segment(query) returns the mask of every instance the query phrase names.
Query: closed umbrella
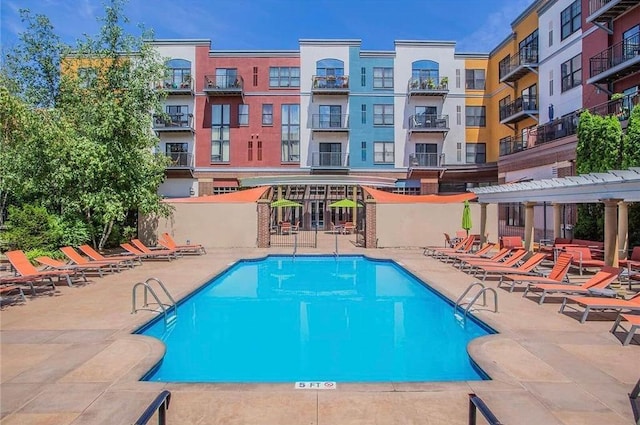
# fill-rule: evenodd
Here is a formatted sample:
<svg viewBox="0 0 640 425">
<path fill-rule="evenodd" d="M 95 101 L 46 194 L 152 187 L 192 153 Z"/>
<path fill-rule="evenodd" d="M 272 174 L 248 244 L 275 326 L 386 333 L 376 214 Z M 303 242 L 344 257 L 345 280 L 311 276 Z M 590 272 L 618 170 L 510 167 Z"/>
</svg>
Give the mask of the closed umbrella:
<svg viewBox="0 0 640 425">
<path fill-rule="evenodd" d="M 467 235 L 469 234 L 469 230 L 472 228 L 472 224 L 470 206 L 468 201 L 464 201 L 464 204 L 462 216 L 462 222 L 461 227 L 465 230 L 466 230 Z"/>
</svg>

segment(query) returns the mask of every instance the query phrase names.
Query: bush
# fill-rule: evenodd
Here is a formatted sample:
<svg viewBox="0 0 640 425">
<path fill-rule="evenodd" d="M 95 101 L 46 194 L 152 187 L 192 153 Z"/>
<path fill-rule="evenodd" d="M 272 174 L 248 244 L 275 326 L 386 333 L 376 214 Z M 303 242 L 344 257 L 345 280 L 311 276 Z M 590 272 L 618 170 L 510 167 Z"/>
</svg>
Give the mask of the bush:
<svg viewBox="0 0 640 425">
<path fill-rule="evenodd" d="M 29 251 L 35 249 L 42 249 L 52 251 L 58 249 L 57 243 L 56 230 L 57 225 L 55 216 L 50 215 L 44 207 L 37 206 L 29 204 L 25 204 L 20 207 L 10 206 L 8 209 L 9 214 L 6 223 L 7 229 L 4 233 L 3 238 L 6 244 L 13 249 L 20 249 L 24 251 Z"/>
<path fill-rule="evenodd" d="M 70 216 L 58 217 L 56 216 L 54 221 L 55 225 L 53 229 L 53 234 L 55 238 L 56 246 L 79 246 L 90 240 L 90 230 L 88 225 L 78 217 Z"/>
<path fill-rule="evenodd" d="M 35 249 L 24 252 L 25 254 L 32 264 L 39 265 L 35 259 L 41 256 L 46 256 L 64 261 L 66 258 L 62 252 L 58 250 L 52 251 L 47 250 L 43 249 Z"/>
</svg>

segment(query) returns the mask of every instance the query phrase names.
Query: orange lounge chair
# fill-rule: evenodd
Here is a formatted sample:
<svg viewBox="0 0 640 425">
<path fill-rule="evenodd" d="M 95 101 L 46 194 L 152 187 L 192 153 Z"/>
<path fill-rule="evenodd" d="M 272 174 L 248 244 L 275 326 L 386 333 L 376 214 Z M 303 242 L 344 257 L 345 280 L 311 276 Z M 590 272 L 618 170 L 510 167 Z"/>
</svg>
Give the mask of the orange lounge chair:
<svg viewBox="0 0 640 425">
<path fill-rule="evenodd" d="M 522 249 L 517 249 L 515 250 L 510 250 L 508 256 L 505 255 L 501 260 L 496 261 L 491 259 L 487 260 L 486 259 L 474 260 L 467 261 L 466 264 L 469 268 L 468 269 L 469 272 L 475 275 L 478 269 L 484 267 L 498 266 L 499 267 L 514 266 L 523 259 L 527 252 L 526 250 Z"/>
<path fill-rule="evenodd" d="M 39 270 L 30 263 L 30 262 L 22 250 L 15 250 L 13 251 L 8 251 L 5 255 L 18 275 L 14 280 L 11 277 L 3 278 L 3 282 L 24 282 L 29 284 L 34 295 L 36 294 L 35 286 L 39 284 L 50 286 L 55 290 L 55 283 L 52 278 L 57 277 L 59 282 L 64 279 L 69 287 L 73 286 L 73 277 L 79 273 L 86 283 L 86 277 L 82 271 L 54 270 Z"/>
<path fill-rule="evenodd" d="M 464 259 L 470 258 L 471 259 L 490 259 L 489 252 L 494 248 L 495 244 L 493 243 L 486 243 L 485 245 L 475 252 L 471 253 L 463 253 L 456 255 L 451 254 L 450 256 L 453 260 L 454 264 Z"/>
<path fill-rule="evenodd" d="M 624 346 L 628 345 L 632 339 L 634 335 L 636 330 L 640 329 L 640 315 L 619 313 L 617 318 L 610 332 L 615 334 L 616 329 L 621 325 L 621 320 L 626 320 L 631 325 L 627 333 L 626 338 L 623 343 Z"/>
<path fill-rule="evenodd" d="M 492 261 L 499 262 L 506 258 L 511 251 L 511 248 L 502 248 L 497 252 L 490 256 L 477 256 L 473 254 L 463 254 L 456 256 L 455 264 L 456 259 L 459 263 L 458 269 L 463 270 L 467 266 L 471 266 L 472 263 L 476 261 L 483 261 L 483 262 L 488 260 Z"/>
<path fill-rule="evenodd" d="M 109 260 L 99 261 L 89 260 L 80 254 L 72 247 L 68 246 L 64 247 L 59 248 L 63 253 L 70 261 L 76 265 L 85 266 L 90 266 L 95 265 L 96 267 L 101 266 L 107 265 L 111 267 L 116 268 L 116 271 L 120 271 L 119 266 L 121 262 L 116 260 Z"/>
<path fill-rule="evenodd" d="M 567 248 L 566 246 L 565 251 L 571 253 L 573 256 L 571 264 L 579 268 L 579 274 L 582 275 L 585 268 L 597 268 L 605 266 L 605 262 L 602 260 L 594 259 L 591 252 L 590 248 L 585 246 L 572 246 Z"/>
<path fill-rule="evenodd" d="M 157 247 L 151 248 L 142 243 L 139 239 L 132 239 L 131 241 L 132 245 L 145 254 L 162 253 L 166 255 L 173 255 L 174 259 L 179 255 L 178 251 L 173 249 L 167 249 L 163 247 Z"/>
<path fill-rule="evenodd" d="M 83 253 L 93 261 L 104 262 L 117 262 L 121 265 L 129 267 L 134 267 L 136 263 L 141 264 L 140 258 L 128 252 L 127 255 L 104 256 L 91 247 L 90 245 L 85 244 L 78 247 L 82 253 Z"/>
<path fill-rule="evenodd" d="M 55 270 L 64 270 L 75 271 L 79 270 L 87 272 L 95 270 L 101 278 L 103 275 L 103 271 L 114 272 L 120 272 L 117 264 L 102 263 L 84 264 L 71 264 L 60 261 L 47 256 L 41 256 L 36 258 L 37 261 L 45 266 L 45 270 L 48 268 Z"/>
<path fill-rule="evenodd" d="M 160 251 L 162 250 L 145 252 L 139 250 L 131 244 L 127 243 L 121 243 L 120 246 L 124 249 L 132 254 L 137 256 L 142 259 L 165 259 L 169 261 L 176 259 L 175 252 L 171 251 L 167 252 Z"/>
<path fill-rule="evenodd" d="M 428 246 L 424 247 L 423 254 L 423 255 L 432 256 L 435 254 L 435 251 L 443 249 L 449 249 L 455 246 L 455 244 L 448 233 L 443 233 L 445 240 L 444 245 L 443 247 L 437 246 Z"/>
<path fill-rule="evenodd" d="M 587 317 L 590 312 L 595 310 L 602 311 L 610 310 L 619 312 L 623 310 L 640 311 L 640 293 L 638 293 L 629 299 L 621 299 L 605 297 L 591 297 L 587 296 L 571 297 L 565 297 L 560 309 L 559 312 L 563 313 L 565 308 L 568 304 L 569 300 L 585 308 L 580 320 L 581 324 L 585 322 Z"/>
<path fill-rule="evenodd" d="M 568 253 L 561 253 L 550 271 L 548 276 L 543 276 L 535 274 L 503 274 L 497 286 L 501 287 L 502 283 L 510 282 L 510 287 L 509 292 L 513 292 L 514 288 L 517 283 L 534 283 L 539 284 L 543 283 L 550 284 L 561 283 L 566 276 L 568 272 L 572 255 Z M 547 255 L 544 251 L 542 254 Z"/>
<path fill-rule="evenodd" d="M 473 246 L 474 239 L 471 235 L 463 240 L 453 248 L 449 249 L 445 248 L 441 249 L 435 251 L 434 257 L 442 261 L 449 262 L 449 259 L 452 259 L 454 255 L 465 254 L 470 254 Z"/>
<path fill-rule="evenodd" d="M 158 241 L 160 245 L 170 250 L 174 250 L 183 254 L 194 254 L 199 255 L 206 254 L 206 250 L 203 246 L 199 244 L 195 244 L 177 245 L 172 237 L 167 233 L 163 233 Z"/>
<path fill-rule="evenodd" d="M 477 267 L 474 276 L 484 271 L 482 281 L 484 282 L 488 275 L 502 275 L 510 273 L 527 273 L 531 272 L 543 262 L 546 258 L 546 254 L 542 253 L 535 253 L 522 264 L 518 266 L 514 264 L 513 266 L 505 265 L 499 265 L 483 266 Z"/>
<path fill-rule="evenodd" d="M 608 266 L 605 266 L 599 271 L 581 285 L 561 284 L 541 284 L 529 283 L 522 297 L 526 297 L 529 292 L 540 293 L 539 305 L 543 303 L 546 296 L 551 293 L 587 295 L 594 289 L 604 289 L 611 284 L 614 280 L 618 278 L 621 269 Z"/>
<path fill-rule="evenodd" d="M 13 285 L 7 286 L 0 286 L 0 305 L 7 303 L 12 303 L 17 301 L 26 302 L 26 298 L 23 291 L 20 287 Z M 15 294 L 11 295 L 12 292 L 15 292 Z"/>
</svg>

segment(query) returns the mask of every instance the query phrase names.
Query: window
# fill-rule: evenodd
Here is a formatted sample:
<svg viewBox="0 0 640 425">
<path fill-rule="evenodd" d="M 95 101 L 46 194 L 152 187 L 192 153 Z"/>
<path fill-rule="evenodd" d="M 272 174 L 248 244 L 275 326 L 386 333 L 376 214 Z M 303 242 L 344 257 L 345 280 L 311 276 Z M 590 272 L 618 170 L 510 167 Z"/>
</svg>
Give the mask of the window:
<svg viewBox="0 0 640 425">
<path fill-rule="evenodd" d="M 366 86 L 366 69 L 365 67 L 361 67 L 361 86 L 364 87 Z"/>
<path fill-rule="evenodd" d="M 265 126 L 269 126 L 273 125 L 273 105 L 271 104 L 263 104 L 262 107 L 262 125 Z"/>
<path fill-rule="evenodd" d="M 513 106 L 511 100 L 511 96 L 507 96 L 499 100 L 499 109 L 498 107 L 500 121 L 501 120 L 502 120 L 511 115 L 512 115 L 513 111 Z"/>
<path fill-rule="evenodd" d="M 364 140 L 362 143 L 361 141 L 361 161 L 364 162 L 366 161 L 367 153 L 367 144 Z"/>
<path fill-rule="evenodd" d="M 300 108 L 299 104 L 284 104 L 281 109 L 282 113 L 282 124 L 281 128 L 282 138 L 282 145 L 281 158 L 282 162 L 299 162 L 300 128 Z M 261 160 L 261 142 L 259 142 L 259 160 Z"/>
<path fill-rule="evenodd" d="M 262 141 L 258 140 L 260 141 L 257 141 L 257 159 L 258 161 L 262 161 Z"/>
<path fill-rule="evenodd" d="M 577 86 L 581 86 L 582 82 L 581 78 L 582 72 L 581 68 L 582 64 L 581 59 L 581 53 L 571 59 L 561 64 L 561 91 L 564 92 L 572 88 Z"/>
<path fill-rule="evenodd" d="M 640 25 L 637 25 L 623 32 L 623 56 L 625 61 L 633 58 L 637 56 L 640 51 Z"/>
<path fill-rule="evenodd" d="M 340 105 L 319 105 L 319 112 L 317 124 L 315 118 L 313 124 L 314 128 L 343 128 L 343 118 L 341 112 L 342 110 Z"/>
<path fill-rule="evenodd" d="M 300 69 L 297 67 L 270 67 L 269 74 L 269 87 L 300 87 Z"/>
<path fill-rule="evenodd" d="M 553 70 L 550 70 L 549 75 L 549 96 L 553 96 L 553 78 L 554 78 L 553 74 Z"/>
<path fill-rule="evenodd" d="M 458 105 L 456 107 L 456 121 L 457 125 L 461 125 L 461 107 L 462 106 Z"/>
<path fill-rule="evenodd" d="M 538 62 L 538 30 L 536 29 L 524 39 L 519 43 L 519 59 L 520 63 L 527 63 Z"/>
<path fill-rule="evenodd" d="M 466 143 L 466 163 L 474 163 L 478 164 L 482 163 L 486 163 L 486 143 Z"/>
<path fill-rule="evenodd" d="M 362 124 L 366 124 L 366 119 L 367 109 L 366 104 L 362 104 L 361 107 L 361 122 Z"/>
<path fill-rule="evenodd" d="M 510 63 L 511 59 L 509 54 L 506 57 L 502 59 L 499 63 L 499 79 L 501 79 L 510 72 Z"/>
<path fill-rule="evenodd" d="M 386 105 L 384 104 L 378 104 L 374 106 L 374 125 L 394 125 L 394 106 L 391 104 Z"/>
<path fill-rule="evenodd" d="M 239 104 L 238 107 L 238 124 L 242 126 L 245 126 L 249 124 L 249 105 L 247 104 Z"/>
<path fill-rule="evenodd" d="M 581 28 L 581 0 L 576 0 L 569 6 L 561 12 L 561 40 L 563 40 L 576 31 Z"/>
<path fill-rule="evenodd" d="M 394 142 L 374 142 L 374 163 L 394 163 Z"/>
<path fill-rule="evenodd" d="M 256 87 L 258 86 L 258 67 L 253 67 L 253 86 Z"/>
<path fill-rule="evenodd" d="M 456 88 L 460 88 L 461 86 L 461 71 L 460 69 L 456 69 Z"/>
<path fill-rule="evenodd" d="M 468 69 L 465 71 L 466 75 L 466 89 L 481 90 L 485 89 L 485 70 L 481 69 Z"/>
<path fill-rule="evenodd" d="M 522 204 L 518 204 L 514 203 L 515 204 L 505 204 L 505 217 L 507 226 L 524 227 L 524 207 Z"/>
<path fill-rule="evenodd" d="M 212 123 L 211 156 L 211 162 L 229 162 L 230 120 L 230 105 L 226 104 L 224 105 L 212 105 Z"/>
<path fill-rule="evenodd" d="M 172 59 L 167 62 L 167 68 L 168 68 L 166 77 L 164 81 L 164 88 L 185 89 L 191 88 L 191 62 L 183 59 Z"/>
<path fill-rule="evenodd" d="M 550 48 L 553 44 L 553 22 L 551 21 L 549 21 L 548 40 L 548 45 Z"/>
<path fill-rule="evenodd" d="M 462 158 L 462 143 L 458 142 L 457 144 L 456 142 L 456 156 L 457 162 L 461 162 Z"/>
<path fill-rule="evenodd" d="M 373 67 L 373 88 L 393 88 L 393 68 L 387 67 L 383 68 L 379 67 Z"/>
<path fill-rule="evenodd" d="M 236 88 L 240 87 L 240 83 L 237 72 L 237 69 L 233 68 L 217 68 L 216 71 L 215 83 L 216 87 L 221 89 L 232 88 Z"/>
<path fill-rule="evenodd" d="M 471 127 L 486 127 L 486 119 L 485 106 L 466 106 L 466 118 L 465 125 Z"/>
<path fill-rule="evenodd" d="M 165 125 L 169 125 L 173 127 L 189 127 L 189 120 L 190 116 L 189 112 L 188 105 L 170 105 L 166 107 L 166 113 L 169 117 L 169 123 L 165 123 Z"/>
<path fill-rule="evenodd" d="M 82 88 L 87 88 L 93 85 L 97 79 L 97 72 L 95 68 L 86 67 L 84 68 L 79 68 L 78 71 L 79 86 Z"/>
<path fill-rule="evenodd" d="M 248 161 L 252 161 L 253 159 L 253 141 L 248 141 L 247 147 L 248 151 Z"/>
<path fill-rule="evenodd" d="M 537 85 L 535 84 L 530 86 L 521 91 L 522 103 L 522 110 L 538 110 L 537 103 Z"/>
<path fill-rule="evenodd" d="M 316 62 L 316 78 L 314 78 L 314 87 L 325 88 L 343 88 L 348 81 L 344 75 L 344 62 L 337 59 L 323 59 Z"/>
<path fill-rule="evenodd" d="M 190 166 L 190 156 L 188 152 L 188 143 L 167 143 L 165 146 L 166 154 L 171 160 L 172 166 Z"/>
<path fill-rule="evenodd" d="M 413 161 L 412 165 L 416 166 L 429 167 L 433 167 L 438 166 L 437 144 L 429 143 L 416 143 L 414 156 L 412 160 Z"/>
</svg>

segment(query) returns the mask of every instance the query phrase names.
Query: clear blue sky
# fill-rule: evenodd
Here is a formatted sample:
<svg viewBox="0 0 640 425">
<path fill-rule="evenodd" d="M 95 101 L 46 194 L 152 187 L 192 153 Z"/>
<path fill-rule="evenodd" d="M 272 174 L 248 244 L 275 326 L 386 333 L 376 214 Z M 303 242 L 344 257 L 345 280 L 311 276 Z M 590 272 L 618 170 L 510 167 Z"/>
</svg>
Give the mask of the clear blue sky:
<svg viewBox="0 0 640 425">
<path fill-rule="evenodd" d="M 300 38 L 349 39 L 360 39 L 364 50 L 393 50 L 393 40 L 436 40 L 457 41 L 457 52 L 488 52 L 509 34 L 511 22 L 535 0 L 255 0 L 129 0 L 125 6 L 125 13 L 131 22 L 130 32 L 138 34 L 137 23 L 153 29 L 156 38 L 187 38 L 210 39 L 214 50 L 297 50 Z M 31 12 L 48 16 L 61 38 L 71 45 L 84 34 L 96 35 L 100 25 L 96 19 L 104 15 L 102 0 L 0 0 L 1 14 L 1 42 L 4 47 L 11 46 L 24 29 L 18 13 L 19 8 L 28 8 Z"/>
</svg>

